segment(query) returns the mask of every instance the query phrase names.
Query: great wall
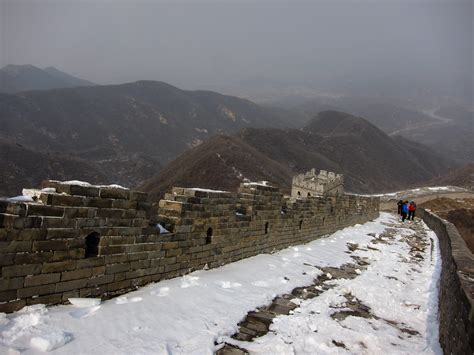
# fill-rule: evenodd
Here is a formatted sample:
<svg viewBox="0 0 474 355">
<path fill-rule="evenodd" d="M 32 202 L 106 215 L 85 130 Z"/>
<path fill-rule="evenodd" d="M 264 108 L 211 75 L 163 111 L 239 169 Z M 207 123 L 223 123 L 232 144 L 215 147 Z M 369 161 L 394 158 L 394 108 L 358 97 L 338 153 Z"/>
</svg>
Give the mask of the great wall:
<svg viewBox="0 0 474 355">
<path fill-rule="evenodd" d="M 0 312 L 13 312 L 27 305 L 67 303 L 70 297 L 99 297 L 105 299 L 128 292 L 146 284 L 187 274 L 195 270 L 213 268 L 262 253 L 269 253 L 314 240 L 348 226 L 372 220 L 379 215 L 380 198 L 347 194 L 343 193 L 343 176 L 322 171 L 318 174 L 313 170 L 293 178 L 292 196 L 285 196 L 276 188 L 263 183 L 242 183 L 236 193 L 192 188 L 175 187 L 158 203 L 151 205 L 147 200 L 147 194 L 115 186 L 95 186 L 79 182 L 44 181 L 39 190 L 23 190 L 27 198 L 0 200 Z M 471 353 L 474 348 L 474 309 L 473 272 L 474 258 L 452 224 L 421 208 L 418 215 L 437 233 L 440 242 L 442 265 L 439 296 L 439 318 L 440 343 L 445 353 Z"/>
<path fill-rule="evenodd" d="M 72 182 L 44 181 L 41 190 L 29 190 L 34 199 L 28 202 L 5 200 L 0 202 L 0 312 L 12 312 L 25 306 L 39 303 L 52 304 L 65 303 L 70 297 L 97 297 L 110 298 L 149 283 L 180 276 L 205 267 L 213 268 L 262 253 L 269 253 L 294 245 L 305 243 L 348 226 L 376 218 L 379 213 L 379 198 L 342 194 L 336 195 L 315 192 L 312 197 L 294 198 L 282 195 L 277 188 L 261 183 L 243 183 L 236 193 L 188 188 L 174 188 L 156 205 L 149 205 L 146 194 L 114 186 L 95 186 Z"/>
</svg>

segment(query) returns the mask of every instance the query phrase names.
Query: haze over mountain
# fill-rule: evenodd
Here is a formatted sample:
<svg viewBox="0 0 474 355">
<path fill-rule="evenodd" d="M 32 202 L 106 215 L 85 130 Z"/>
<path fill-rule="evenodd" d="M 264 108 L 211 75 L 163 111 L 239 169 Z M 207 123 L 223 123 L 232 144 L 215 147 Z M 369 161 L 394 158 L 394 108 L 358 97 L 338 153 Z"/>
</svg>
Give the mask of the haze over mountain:
<svg viewBox="0 0 474 355">
<path fill-rule="evenodd" d="M 43 1 L 2 1 L 0 15 L 2 46 L 0 65 L 30 63 L 41 67 L 52 65 L 102 84 L 115 84 L 140 80 L 161 80 L 183 87 L 195 89 L 211 88 L 216 91 L 240 96 L 268 89 L 296 93 L 300 90 L 349 96 L 401 97 L 409 98 L 432 97 L 456 97 L 472 103 L 472 1 L 460 0 L 322 1 L 197 1 L 142 1 L 138 3 L 127 1 L 115 2 L 113 7 L 106 2 L 72 1 L 63 2 Z M 238 86 L 239 92 L 227 90 Z"/>
<path fill-rule="evenodd" d="M 410 100 L 390 98 L 366 97 L 319 97 L 315 98 L 289 97 L 265 104 L 266 106 L 286 109 L 289 114 L 294 113 L 298 121 L 308 120 L 319 112 L 326 110 L 339 110 L 363 117 L 393 137 L 401 136 L 428 146 L 446 158 L 464 164 L 474 161 L 474 107 L 470 108 L 469 105 L 455 104 L 450 100 L 441 100 L 435 103 L 430 100 Z"/>
<path fill-rule="evenodd" d="M 228 190 L 235 190 L 245 177 L 251 180 L 267 180 L 281 188 L 284 192 L 290 192 L 292 175 L 314 168 L 334 171 L 345 174 L 346 189 L 353 192 L 371 193 L 397 189 L 425 181 L 434 176 L 443 174 L 450 165 L 436 154 L 425 147 L 405 140 L 401 143 L 392 139 L 365 119 L 341 112 L 327 111 L 321 113 L 307 124 L 304 129 L 245 129 L 234 136 L 216 136 L 185 153 L 169 164 L 155 177 L 148 181 L 140 187 L 149 192 L 152 200 L 156 200 L 172 186 L 192 186 Z"/>
<path fill-rule="evenodd" d="M 91 86 L 95 84 L 86 80 L 80 79 L 57 69 L 53 67 L 49 67 L 41 69 L 32 65 L 8 65 L 0 69 L 0 92 L 9 93 L 15 93 L 23 91 L 36 90 L 45 90 L 57 88 L 68 88 L 82 86 Z"/>
</svg>

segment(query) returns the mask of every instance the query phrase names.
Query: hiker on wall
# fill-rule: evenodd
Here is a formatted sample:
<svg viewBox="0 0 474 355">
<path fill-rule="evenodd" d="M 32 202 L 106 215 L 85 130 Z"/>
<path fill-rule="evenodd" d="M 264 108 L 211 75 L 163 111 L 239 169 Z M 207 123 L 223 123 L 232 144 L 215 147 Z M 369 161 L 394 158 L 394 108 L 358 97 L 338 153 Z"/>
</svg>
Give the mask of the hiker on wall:
<svg viewBox="0 0 474 355">
<path fill-rule="evenodd" d="M 398 211 L 398 215 L 401 215 L 402 211 L 403 201 L 401 200 L 400 199 L 397 203 Z"/>
<path fill-rule="evenodd" d="M 402 206 L 401 213 L 402 222 L 404 222 L 407 217 L 409 210 L 409 208 L 408 201 L 404 201 Z"/>
<path fill-rule="evenodd" d="M 414 201 L 410 201 L 410 204 L 408 206 L 408 219 L 409 221 L 411 217 L 412 222 L 414 220 L 416 208 L 416 203 Z"/>
</svg>

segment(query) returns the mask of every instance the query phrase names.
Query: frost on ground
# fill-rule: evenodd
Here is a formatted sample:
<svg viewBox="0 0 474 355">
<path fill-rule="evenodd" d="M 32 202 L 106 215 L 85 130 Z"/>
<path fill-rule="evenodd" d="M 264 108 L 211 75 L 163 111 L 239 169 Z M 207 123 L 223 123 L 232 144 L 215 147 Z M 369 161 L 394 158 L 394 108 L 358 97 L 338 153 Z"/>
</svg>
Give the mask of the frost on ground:
<svg viewBox="0 0 474 355">
<path fill-rule="evenodd" d="M 45 307 L 41 305 L 27 307 L 13 314 L 0 315 L 0 353 L 36 354 L 45 351 L 57 354 L 212 354 L 226 343 L 235 344 L 252 352 L 265 354 L 318 353 L 442 353 L 438 344 L 437 321 L 437 283 L 440 268 L 436 236 L 421 222 L 403 226 L 391 215 L 384 213 L 376 221 L 347 228 L 328 237 L 268 255 L 260 255 L 215 269 L 198 271 L 180 278 L 159 282 L 95 306 L 80 308 L 69 306 Z M 294 289 L 313 284 L 319 278 L 324 284 L 318 296 L 311 299 L 295 299 L 297 306 L 289 315 L 275 317 L 268 333 L 249 342 L 231 338 L 239 329 L 238 324 L 246 317 L 248 312 L 271 303 L 276 296 L 291 293 Z M 353 268 L 353 279 L 344 279 L 338 269 L 357 260 L 365 260 L 364 267 Z"/>
</svg>

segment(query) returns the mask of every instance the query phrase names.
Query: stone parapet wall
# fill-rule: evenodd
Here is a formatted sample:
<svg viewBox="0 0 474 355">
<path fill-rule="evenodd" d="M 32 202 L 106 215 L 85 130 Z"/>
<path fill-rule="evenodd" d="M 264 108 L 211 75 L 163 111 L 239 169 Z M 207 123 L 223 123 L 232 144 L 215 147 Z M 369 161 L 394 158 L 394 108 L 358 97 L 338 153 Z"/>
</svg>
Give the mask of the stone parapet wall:
<svg viewBox="0 0 474 355">
<path fill-rule="evenodd" d="M 146 203 L 147 194 L 111 187 L 84 186 L 47 181 L 44 187 L 55 188 L 56 192 L 40 192 L 37 201 L 29 203 L 0 201 L 0 312 L 11 312 L 24 306 L 39 303 L 53 304 L 66 302 L 69 297 L 109 297 L 126 292 L 151 282 L 183 275 L 206 266 L 215 267 L 262 253 L 267 253 L 310 241 L 355 223 L 363 223 L 378 216 L 380 199 L 356 196 L 320 197 L 292 200 L 286 198 L 274 187 L 255 184 L 243 184 L 237 193 L 181 188 L 174 188 L 155 207 Z M 96 255 L 86 257 L 86 240 L 90 235 L 100 237 Z M 157 223 L 168 229 L 171 233 L 161 233 Z"/>
<path fill-rule="evenodd" d="M 424 222 L 437 234 L 439 240 L 442 262 L 442 266 L 439 290 L 439 338 L 444 354 L 474 354 L 474 257 L 459 234 L 454 225 L 427 211 L 419 209 Z"/>
</svg>

